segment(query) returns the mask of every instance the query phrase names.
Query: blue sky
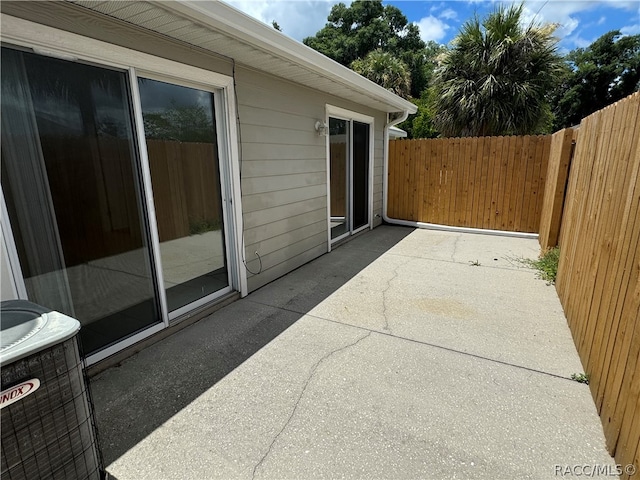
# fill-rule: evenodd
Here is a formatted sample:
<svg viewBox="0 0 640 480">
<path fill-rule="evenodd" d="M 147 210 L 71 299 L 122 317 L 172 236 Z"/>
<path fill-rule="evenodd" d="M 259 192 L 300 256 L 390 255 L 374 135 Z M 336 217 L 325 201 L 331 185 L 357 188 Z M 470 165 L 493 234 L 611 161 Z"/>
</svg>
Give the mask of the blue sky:
<svg viewBox="0 0 640 480">
<path fill-rule="evenodd" d="M 525 4 L 525 16 L 527 20 L 534 19 L 538 21 L 557 25 L 556 35 L 560 38 L 560 49 L 564 52 L 580 47 L 586 47 L 601 35 L 611 30 L 620 30 L 625 34 L 640 34 L 640 0 L 527 0 Z M 384 3 L 397 6 L 407 17 L 410 22 L 415 23 L 420 27 L 422 38 L 447 44 L 455 36 L 462 24 L 476 12 L 481 16 L 493 10 L 499 3 L 510 4 L 515 2 L 508 0 L 466 0 L 450 1 L 385 0 Z M 328 13 L 337 0 L 227 0 L 231 5 L 260 20 L 270 24 L 273 19 L 278 22 L 284 33 L 297 40 L 316 33 L 325 24 Z M 349 4 L 350 0 L 342 2 Z"/>
</svg>

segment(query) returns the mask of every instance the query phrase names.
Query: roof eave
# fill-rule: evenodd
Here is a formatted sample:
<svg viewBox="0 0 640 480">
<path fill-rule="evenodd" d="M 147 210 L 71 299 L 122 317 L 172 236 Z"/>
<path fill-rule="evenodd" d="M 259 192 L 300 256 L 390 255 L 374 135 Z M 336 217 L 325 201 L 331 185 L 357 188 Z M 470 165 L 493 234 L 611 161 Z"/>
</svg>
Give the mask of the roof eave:
<svg viewBox="0 0 640 480">
<path fill-rule="evenodd" d="M 255 47 L 299 65 L 329 79 L 349 86 L 369 95 L 392 108 L 388 111 L 396 110 L 414 113 L 418 110 L 414 104 L 398 96 L 309 47 L 296 41 L 261 22 L 226 4 L 219 1 L 209 2 L 203 2 L 195 0 L 187 0 L 163 3 L 163 7 L 191 20 L 210 27 Z"/>
</svg>

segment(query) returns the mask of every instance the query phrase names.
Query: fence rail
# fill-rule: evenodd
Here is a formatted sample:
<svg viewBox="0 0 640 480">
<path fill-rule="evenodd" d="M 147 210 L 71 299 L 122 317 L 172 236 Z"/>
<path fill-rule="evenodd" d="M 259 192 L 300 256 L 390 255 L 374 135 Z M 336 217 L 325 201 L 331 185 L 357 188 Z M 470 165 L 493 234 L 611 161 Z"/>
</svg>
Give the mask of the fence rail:
<svg viewBox="0 0 640 480">
<path fill-rule="evenodd" d="M 537 233 L 539 228 L 545 180 L 551 140 L 549 136 L 524 136 L 398 140 L 389 141 L 389 162 L 388 215 L 393 218 L 454 226 Z"/>
<path fill-rule="evenodd" d="M 561 255 L 556 287 L 585 370 L 590 376 L 590 388 L 602 421 L 609 451 L 616 456 L 617 463 L 624 465 L 633 463 L 640 468 L 640 200 L 640 92 L 584 118 L 579 128 L 575 152 L 571 167 L 560 236 Z"/>
</svg>

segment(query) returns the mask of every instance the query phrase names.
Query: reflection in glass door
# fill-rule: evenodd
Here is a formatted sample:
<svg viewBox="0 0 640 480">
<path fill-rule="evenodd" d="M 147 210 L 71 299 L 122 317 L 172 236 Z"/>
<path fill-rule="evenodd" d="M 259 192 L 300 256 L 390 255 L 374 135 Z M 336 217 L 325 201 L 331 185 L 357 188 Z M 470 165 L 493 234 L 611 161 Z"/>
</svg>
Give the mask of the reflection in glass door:
<svg viewBox="0 0 640 480">
<path fill-rule="evenodd" d="M 173 312 L 229 286 L 217 142 L 213 93 L 139 77 L 139 87 L 157 223 L 163 278 L 169 312 Z"/>
<path fill-rule="evenodd" d="M 353 143 L 352 166 L 352 183 L 353 187 L 352 204 L 353 230 L 356 230 L 369 224 L 369 174 L 370 154 L 369 147 L 370 143 L 369 134 L 370 126 L 364 123 L 353 121 Z"/>
<path fill-rule="evenodd" d="M 81 337 L 85 355 L 94 353 L 153 324 L 161 323 L 154 271 L 151 260 L 149 230 L 141 189 L 141 176 L 133 127 L 128 75 L 124 72 L 2 48 L 2 89 L 1 104 L 2 126 L 2 188 L 29 300 L 77 318 L 82 323 Z"/>
<path fill-rule="evenodd" d="M 331 206 L 330 210 L 331 232 L 331 239 L 339 238 L 349 232 L 349 204 L 348 200 L 349 194 L 349 190 L 348 186 L 349 182 L 349 133 L 349 121 L 330 117 L 329 125 L 330 133 L 330 196 Z"/>
<path fill-rule="evenodd" d="M 369 214 L 370 184 L 370 124 L 356 121 L 329 117 L 330 193 L 330 212 L 331 240 L 335 241 L 354 233 L 368 226 L 370 222 Z"/>
</svg>

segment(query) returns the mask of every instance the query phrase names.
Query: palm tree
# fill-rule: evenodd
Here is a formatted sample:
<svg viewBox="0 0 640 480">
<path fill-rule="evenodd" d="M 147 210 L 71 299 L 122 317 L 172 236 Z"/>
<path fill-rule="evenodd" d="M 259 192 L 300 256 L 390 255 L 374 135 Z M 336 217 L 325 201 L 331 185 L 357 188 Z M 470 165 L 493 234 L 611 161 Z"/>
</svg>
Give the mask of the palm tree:
<svg viewBox="0 0 640 480">
<path fill-rule="evenodd" d="M 552 36 L 556 25 L 523 24 L 523 5 L 501 7 L 490 14 L 482 21 L 476 16 L 463 25 L 459 34 L 453 41 L 453 48 L 444 55 L 434 77 L 436 115 L 434 119 L 437 128 L 446 136 L 472 136 L 539 133 L 549 128 L 552 118 L 551 111 L 546 96 L 552 90 L 561 71 L 561 59 L 556 50 L 557 39 Z"/>
<path fill-rule="evenodd" d="M 407 65 L 396 57 L 390 53 L 378 49 L 368 53 L 363 59 L 357 59 L 351 64 L 351 68 L 361 75 L 404 98 L 409 98 L 411 90 L 411 74 Z"/>
</svg>

